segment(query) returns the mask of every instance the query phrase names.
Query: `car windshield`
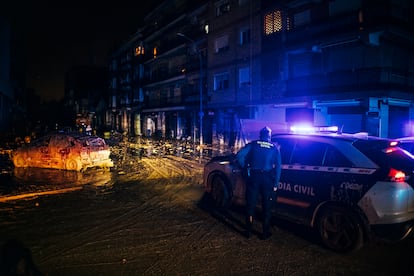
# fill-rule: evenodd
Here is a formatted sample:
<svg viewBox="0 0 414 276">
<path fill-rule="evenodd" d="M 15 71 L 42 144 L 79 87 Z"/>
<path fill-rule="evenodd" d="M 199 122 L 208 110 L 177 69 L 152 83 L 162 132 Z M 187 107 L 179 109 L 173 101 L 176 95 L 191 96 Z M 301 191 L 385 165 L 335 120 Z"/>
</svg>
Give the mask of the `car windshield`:
<svg viewBox="0 0 414 276">
<path fill-rule="evenodd" d="M 357 148 L 369 158 L 380 166 L 383 167 L 393 167 L 393 168 L 411 172 L 414 170 L 414 160 L 413 156 L 409 154 L 401 148 L 397 147 L 389 147 L 389 141 L 385 140 L 358 140 L 354 142 L 354 146 Z"/>
<path fill-rule="evenodd" d="M 104 140 L 100 138 L 96 137 L 84 136 L 86 137 L 81 137 L 80 136 L 79 141 L 81 141 L 84 146 L 102 147 L 106 145 Z"/>
</svg>

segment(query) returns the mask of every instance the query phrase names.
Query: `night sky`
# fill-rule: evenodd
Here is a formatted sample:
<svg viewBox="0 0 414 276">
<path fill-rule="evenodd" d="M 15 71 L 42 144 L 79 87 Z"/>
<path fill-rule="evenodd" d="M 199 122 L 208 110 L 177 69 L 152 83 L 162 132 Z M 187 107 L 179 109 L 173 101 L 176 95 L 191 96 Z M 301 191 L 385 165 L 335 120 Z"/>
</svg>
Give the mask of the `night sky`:
<svg viewBox="0 0 414 276">
<path fill-rule="evenodd" d="M 161 2 L 160 0 L 146 1 L 139 0 L 117 1 L 110 3 L 85 0 L 86 1 L 23 1 L 15 0 L 0 4 L 0 15 L 10 22 L 15 40 L 18 44 L 14 49 L 25 65 L 25 71 L 27 86 L 35 89 L 36 93 L 41 96 L 44 101 L 59 100 L 63 97 L 65 72 L 74 65 L 107 65 L 106 57 L 110 49 L 127 39 L 136 32 L 143 22 L 143 17 Z"/>
</svg>

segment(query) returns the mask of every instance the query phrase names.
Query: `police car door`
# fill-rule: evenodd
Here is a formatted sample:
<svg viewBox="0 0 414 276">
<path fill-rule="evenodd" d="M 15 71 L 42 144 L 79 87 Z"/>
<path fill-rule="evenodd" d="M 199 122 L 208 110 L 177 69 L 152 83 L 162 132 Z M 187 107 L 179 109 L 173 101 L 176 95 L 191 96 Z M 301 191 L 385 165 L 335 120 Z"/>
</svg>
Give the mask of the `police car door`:
<svg viewBox="0 0 414 276">
<path fill-rule="evenodd" d="M 281 145 L 282 167 L 281 180 L 279 184 L 277 196 L 277 212 L 281 215 L 302 223 L 308 224 L 312 216 L 312 214 L 317 204 L 327 199 L 329 195 L 329 188 L 335 180 L 335 177 L 324 164 L 326 153 L 330 146 L 328 144 L 313 141 L 304 137 L 297 137 L 297 138 L 284 141 L 277 141 Z"/>
</svg>

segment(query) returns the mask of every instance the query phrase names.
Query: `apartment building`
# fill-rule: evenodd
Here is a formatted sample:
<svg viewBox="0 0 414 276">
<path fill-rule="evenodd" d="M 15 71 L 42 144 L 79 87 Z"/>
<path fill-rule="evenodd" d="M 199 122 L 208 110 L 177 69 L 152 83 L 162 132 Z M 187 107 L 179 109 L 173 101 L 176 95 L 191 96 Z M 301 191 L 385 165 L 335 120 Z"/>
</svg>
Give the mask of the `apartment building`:
<svg viewBox="0 0 414 276">
<path fill-rule="evenodd" d="M 208 100 L 207 119 L 212 127 L 210 133 L 212 142 L 216 144 L 224 144 L 232 147 L 240 137 L 240 118 L 255 118 L 255 107 L 261 103 L 262 77 L 261 56 L 262 25 L 261 20 L 261 1 L 233 0 L 223 0 L 221 1 L 210 1 L 210 31 L 208 37 Z"/>
<path fill-rule="evenodd" d="M 414 9 L 412 2 L 401 0 L 383 0 L 379 1 L 357 0 L 337 0 L 333 1 L 263 1 L 262 71 L 263 85 L 262 96 L 272 104 L 257 109 L 257 117 L 269 116 L 288 123 L 307 121 L 317 125 L 337 125 L 346 132 L 367 132 L 373 135 L 384 137 L 393 137 L 413 135 L 413 95 L 414 90 L 413 59 L 414 33 L 410 27 L 413 21 L 409 11 Z"/>
<path fill-rule="evenodd" d="M 194 138 L 200 137 L 199 120 L 199 107 L 204 93 L 206 62 L 207 5 L 203 1 L 169 0 L 164 2 L 144 18 L 145 23 L 130 40 L 117 50 L 112 56 L 110 68 L 112 97 L 110 122 L 117 129 L 141 136 L 180 139 L 189 137 Z"/>
<path fill-rule="evenodd" d="M 240 137 L 243 120 L 264 120 L 283 126 L 299 123 L 307 123 L 315 125 L 337 125 L 345 132 L 364 132 L 383 137 L 393 137 L 414 135 L 412 121 L 414 117 L 414 33 L 411 29 L 413 19 L 409 12 L 413 10 L 413 4 L 407 0 L 323 0 L 319 1 L 303 0 L 288 1 L 220 0 L 201 1 L 167 0 L 145 18 L 145 24 L 134 36 L 114 53 L 111 63 L 112 80 L 111 84 L 112 98 L 110 112 L 116 119 L 111 121 L 115 128 L 128 129 L 132 134 L 173 138 L 191 137 L 195 140 L 204 138 L 206 143 L 223 143 L 232 147 Z"/>
<path fill-rule="evenodd" d="M 408 11 L 413 9 L 411 2 L 395 0 L 373 1 L 356 0 L 314 1 L 263 1 L 223 0 L 214 2 L 210 19 L 208 79 L 209 87 L 209 113 L 214 115 L 217 128 L 213 134 L 231 145 L 237 136 L 240 120 L 247 119 L 270 121 L 284 129 L 292 124 L 305 123 L 316 125 L 336 125 L 346 132 L 364 132 L 383 137 L 393 137 L 413 135 L 413 52 L 413 33 L 409 26 L 413 23 Z M 247 37 L 250 42 L 246 44 L 242 40 Z M 245 45 L 249 51 L 242 52 Z M 250 35 L 246 31 L 250 25 Z"/>
</svg>

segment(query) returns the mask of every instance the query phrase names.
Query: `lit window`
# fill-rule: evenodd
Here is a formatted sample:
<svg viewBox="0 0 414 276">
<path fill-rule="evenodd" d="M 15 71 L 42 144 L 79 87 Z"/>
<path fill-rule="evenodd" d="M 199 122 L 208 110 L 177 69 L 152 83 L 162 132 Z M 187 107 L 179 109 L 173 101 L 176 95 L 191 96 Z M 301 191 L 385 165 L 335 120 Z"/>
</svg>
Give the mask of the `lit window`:
<svg viewBox="0 0 414 276">
<path fill-rule="evenodd" d="M 241 87 L 245 86 L 250 85 L 250 69 L 249 67 L 239 68 L 239 87 Z"/>
<path fill-rule="evenodd" d="M 154 47 L 153 50 L 153 58 L 156 58 L 157 56 L 157 47 Z"/>
<path fill-rule="evenodd" d="M 143 46 L 142 45 L 138 45 L 140 46 L 135 47 L 135 50 L 134 55 L 136 56 L 140 55 L 144 55 L 145 51 Z"/>
<path fill-rule="evenodd" d="M 281 32 L 283 24 L 282 23 L 282 16 L 281 11 L 274 11 L 265 15 L 264 20 L 264 31 L 265 35 L 269 35 L 277 32 Z"/>
<path fill-rule="evenodd" d="M 222 90 L 230 88 L 229 87 L 229 75 L 226 71 L 226 73 L 215 74 L 214 77 L 214 91 Z"/>
<path fill-rule="evenodd" d="M 216 39 L 215 44 L 215 52 L 217 53 L 222 52 L 228 50 L 229 46 L 228 45 L 228 36 L 226 35 L 224 36 L 222 36 Z"/>
</svg>

